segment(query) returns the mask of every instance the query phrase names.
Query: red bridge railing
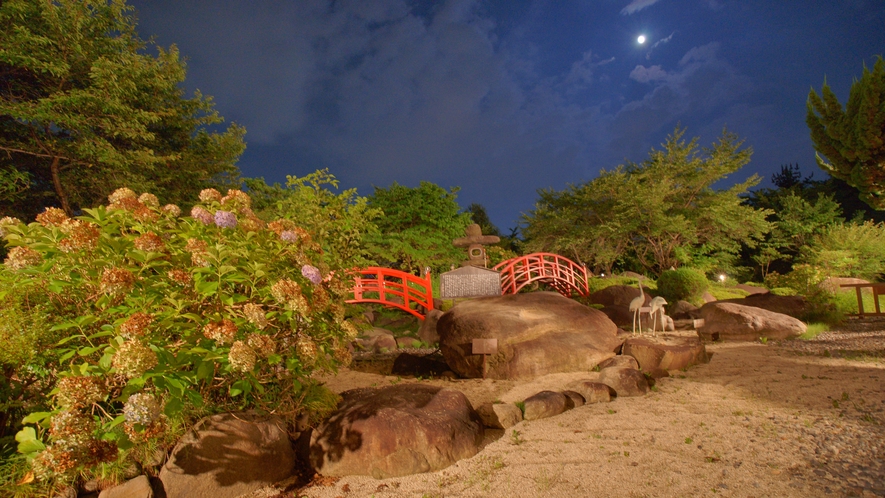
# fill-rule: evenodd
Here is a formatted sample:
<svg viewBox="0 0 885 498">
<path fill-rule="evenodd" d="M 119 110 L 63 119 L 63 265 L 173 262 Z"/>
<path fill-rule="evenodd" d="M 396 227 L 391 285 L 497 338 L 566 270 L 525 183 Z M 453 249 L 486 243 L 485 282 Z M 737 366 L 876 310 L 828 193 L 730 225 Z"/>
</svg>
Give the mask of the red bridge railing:
<svg viewBox="0 0 885 498">
<path fill-rule="evenodd" d="M 375 267 L 368 267 L 363 269 L 355 270 L 355 282 L 353 290 L 353 299 L 346 300 L 347 303 L 355 303 L 364 302 L 377 303 L 399 308 L 423 320 L 427 310 L 433 309 L 433 297 L 430 271 L 426 272 L 423 278 L 401 271 L 387 268 Z M 411 304 L 415 304 L 417 309 L 412 308 Z"/>
<path fill-rule="evenodd" d="M 589 296 L 588 277 L 586 268 L 560 255 L 549 253 L 534 253 L 501 262 L 493 268 L 501 273 L 502 294 L 514 294 L 532 282 L 545 282 L 564 296 L 569 297 L 576 293 L 582 296 Z"/>
</svg>

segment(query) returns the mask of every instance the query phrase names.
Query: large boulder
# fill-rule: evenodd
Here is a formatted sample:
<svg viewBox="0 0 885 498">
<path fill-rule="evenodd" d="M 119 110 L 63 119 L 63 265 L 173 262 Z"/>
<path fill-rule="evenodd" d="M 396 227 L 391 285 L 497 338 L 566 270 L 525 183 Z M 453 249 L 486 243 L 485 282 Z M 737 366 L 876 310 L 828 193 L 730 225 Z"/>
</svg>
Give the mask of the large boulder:
<svg viewBox="0 0 885 498">
<path fill-rule="evenodd" d="M 474 378 L 483 377 L 497 379 L 530 379 L 551 373 L 563 372 L 590 371 L 600 362 L 614 355 L 621 345 L 615 324 L 601 312 L 552 292 L 533 293 L 479 298 L 460 303 L 441 317 L 437 326 L 440 336 L 440 348 L 450 368 L 463 377 Z M 497 355 L 488 355 L 484 376 L 482 355 L 472 355 L 472 339 L 497 339 Z"/>
<path fill-rule="evenodd" d="M 770 293 L 762 293 L 760 294 L 751 294 L 744 298 L 722 300 L 716 302 L 738 304 L 744 306 L 750 306 L 777 313 L 788 315 L 795 318 L 799 318 L 805 313 L 806 307 L 806 301 L 804 297 L 800 296 L 782 296 Z"/>
<path fill-rule="evenodd" d="M 592 293 L 589 295 L 589 302 L 606 306 L 620 305 L 621 306 L 629 306 L 633 299 L 640 296 L 640 292 L 638 288 L 625 285 L 613 285 Z M 645 306 L 650 302 L 651 297 L 648 293 L 648 289 L 644 287 L 645 291 Z"/>
<path fill-rule="evenodd" d="M 700 311 L 705 324 L 698 329 L 699 336 L 706 340 L 745 341 L 754 341 L 764 337 L 770 339 L 779 340 L 797 337 L 806 331 L 806 325 L 799 320 L 790 316 L 756 307 L 742 305 L 733 303 L 716 302 L 704 305 Z"/>
<path fill-rule="evenodd" d="M 317 471 L 326 476 L 369 475 L 379 479 L 402 476 L 442 469 L 461 459 L 472 457 L 478 452 L 484 436 L 483 422 L 463 393 L 455 390 L 420 384 L 399 384 L 380 388 L 362 388 L 342 393 L 343 400 L 334 414 L 314 431 L 310 447 L 310 462 Z"/>
<path fill-rule="evenodd" d="M 551 417 L 562 413 L 575 407 L 573 400 L 568 396 L 560 392 L 550 391 L 542 391 L 524 400 L 524 418 L 528 421 Z"/>
<path fill-rule="evenodd" d="M 426 344 L 431 345 L 439 342 L 439 336 L 436 329 L 439 318 L 443 315 L 442 311 L 435 309 L 431 309 L 427 313 L 417 333 L 418 337 Z"/>
<path fill-rule="evenodd" d="M 694 319 L 699 317 L 698 307 L 684 300 L 679 300 L 674 304 L 669 305 L 667 310 L 669 315 L 675 320 L 690 319 Z"/>
<path fill-rule="evenodd" d="M 286 422 L 276 416 L 261 416 L 250 413 L 212 415 L 201 420 L 179 441 L 159 475 L 167 498 L 233 498 L 290 477 L 296 468 L 296 454 L 288 435 Z"/>
<path fill-rule="evenodd" d="M 679 370 L 695 364 L 705 363 L 709 361 L 704 344 L 696 337 L 674 337 L 672 338 L 650 340 L 646 338 L 631 338 L 626 340 L 622 352 L 623 356 L 630 356 L 637 361 L 641 370 L 645 372 L 651 372 L 657 370 Z"/>
<path fill-rule="evenodd" d="M 616 396 L 621 397 L 641 396 L 646 394 L 649 389 L 648 379 L 638 370 L 626 367 L 609 367 L 600 371 L 599 382 L 608 386 L 613 390 Z"/>
</svg>

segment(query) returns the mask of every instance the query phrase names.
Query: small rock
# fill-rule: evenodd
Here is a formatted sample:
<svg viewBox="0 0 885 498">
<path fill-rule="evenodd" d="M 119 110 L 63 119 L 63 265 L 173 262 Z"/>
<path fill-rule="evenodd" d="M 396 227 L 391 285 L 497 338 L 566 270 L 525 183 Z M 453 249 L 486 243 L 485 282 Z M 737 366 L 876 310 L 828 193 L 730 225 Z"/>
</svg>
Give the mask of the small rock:
<svg viewBox="0 0 885 498">
<path fill-rule="evenodd" d="M 478 408 L 477 411 L 485 426 L 491 428 L 506 429 L 515 425 L 523 420 L 522 411 L 515 405 L 511 403 L 485 403 Z"/>
<path fill-rule="evenodd" d="M 581 394 L 587 404 L 606 402 L 610 402 L 612 392 L 609 386 L 600 382 L 592 380 L 580 380 L 571 383 L 566 387 L 571 390 Z"/>
<path fill-rule="evenodd" d="M 585 405 L 585 400 L 584 396 L 577 392 L 572 390 L 565 390 L 561 392 L 572 400 L 574 407 L 579 407 Z"/>
<path fill-rule="evenodd" d="M 154 494 L 147 476 L 141 475 L 122 484 L 102 491 L 99 495 L 99 498 L 153 498 Z"/>
<path fill-rule="evenodd" d="M 564 394 L 552 391 L 542 391 L 524 400 L 525 411 L 524 416 L 525 420 L 535 420 L 555 416 L 575 406 L 570 398 Z"/>
</svg>

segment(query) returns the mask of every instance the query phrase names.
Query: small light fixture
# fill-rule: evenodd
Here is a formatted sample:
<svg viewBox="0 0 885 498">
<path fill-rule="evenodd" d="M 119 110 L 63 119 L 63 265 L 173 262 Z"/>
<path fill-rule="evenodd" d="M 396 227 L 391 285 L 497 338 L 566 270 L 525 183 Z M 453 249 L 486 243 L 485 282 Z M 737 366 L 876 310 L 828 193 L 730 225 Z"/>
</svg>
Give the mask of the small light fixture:
<svg viewBox="0 0 885 498">
<path fill-rule="evenodd" d="M 720 282 L 723 283 L 724 283 L 726 279 L 726 275 L 724 274 L 720 274 L 719 277 Z"/>
</svg>

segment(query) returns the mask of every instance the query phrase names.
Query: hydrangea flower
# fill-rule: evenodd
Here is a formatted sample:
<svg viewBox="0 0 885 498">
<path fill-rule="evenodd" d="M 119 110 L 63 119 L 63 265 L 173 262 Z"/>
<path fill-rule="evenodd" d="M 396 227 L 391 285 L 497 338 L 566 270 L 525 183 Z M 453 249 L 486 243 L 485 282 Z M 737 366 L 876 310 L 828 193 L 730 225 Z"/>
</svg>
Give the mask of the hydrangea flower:
<svg viewBox="0 0 885 498">
<path fill-rule="evenodd" d="M 237 219 L 235 214 L 228 211 L 219 210 L 215 212 L 214 219 L 215 224 L 219 227 L 224 228 L 236 228 L 237 224 Z"/>
<path fill-rule="evenodd" d="M 274 353 L 276 349 L 276 345 L 272 338 L 266 335 L 253 333 L 248 335 L 246 339 L 246 344 L 262 357 L 266 357 Z"/>
<path fill-rule="evenodd" d="M 97 225 L 89 222 L 85 222 L 78 220 L 68 220 L 63 225 L 62 230 L 69 234 L 66 238 L 59 242 L 59 249 L 67 253 L 82 249 L 90 250 L 97 247 L 100 236 L 100 231 Z"/>
<path fill-rule="evenodd" d="M 61 378 L 57 384 L 58 393 L 56 395 L 56 400 L 59 405 L 66 408 L 80 408 L 87 407 L 102 400 L 105 395 L 105 391 L 104 384 L 101 378 L 93 376 L 71 376 Z"/>
<path fill-rule="evenodd" d="M 181 208 L 174 204 L 165 204 L 161 209 L 162 212 L 173 217 L 178 217 L 181 213 Z"/>
<path fill-rule="evenodd" d="M 301 287 L 294 281 L 287 279 L 283 279 L 274 284 L 271 288 L 272 295 L 282 304 L 286 307 L 299 313 L 305 316 L 309 311 L 308 303 L 301 292 Z"/>
<path fill-rule="evenodd" d="M 184 286 L 189 286 L 193 280 L 191 275 L 189 272 L 179 269 L 174 269 L 167 272 L 167 276 L 172 280 L 177 283 Z"/>
<path fill-rule="evenodd" d="M 158 364 L 156 353 L 147 346 L 137 340 L 133 339 L 120 345 L 117 351 L 112 358 L 112 365 L 119 373 L 127 378 L 138 377 Z"/>
<path fill-rule="evenodd" d="M 230 349 L 228 357 L 231 368 L 236 371 L 244 372 L 248 372 L 254 369 L 257 358 L 255 351 L 247 345 L 241 341 L 235 341 Z"/>
<path fill-rule="evenodd" d="M 121 268 L 108 268 L 103 271 L 100 283 L 100 287 L 101 291 L 107 294 L 118 294 L 127 292 L 133 287 L 135 280 L 134 275 L 128 270 Z"/>
<path fill-rule="evenodd" d="M 200 206 L 194 206 L 191 211 L 191 217 L 195 219 L 204 225 L 209 225 L 214 223 L 214 219 L 211 213 L 210 213 L 204 208 Z"/>
<path fill-rule="evenodd" d="M 248 209 L 251 204 L 251 198 L 245 193 L 240 190 L 234 189 L 229 189 L 226 196 L 221 199 L 220 202 L 223 206 L 239 210 Z"/>
<path fill-rule="evenodd" d="M 230 320 L 224 319 L 217 322 L 210 322 L 205 325 L 203 329 L 204 336 L 210 339 L 214 340 L 220 344 L 226 344 L 231 342 L 237 333 L 237 326 Z"/>
<path fill-rule="evenodd" d="M 284 241 L 289 243 L 293 243 L 297 242 L 299 238 L 297 233 L 292 230 L 286 230 L 280 233 L 279 238 Z"/>
<path fill-rule="evenodd" d="M 145 426 L 150 425 L 158 420 L 162 412 L 162 406 L 154 395 L 147 393 L 135 393 L 129 397 L 123 408 L 123 413 L 126 421 L 132 424 L 139 424 Z"/>
<path fill-rule="evenodd" d="M 155 208 L 159 208 L 159 201 L 157 197 L 153 194 L 149 193 L 143 193 L 138 197 L 138 201 L 146 206 Z"/>
<path fill-rule="evenodd" d="M 5 216 L 7 217 L 0 218 L 0 237 L 6 237 L 8 227 L 20 225 L 21 221 L 17 218 L 11 217 Z"/>
<path fill-rule="evenodd" d="M 322 280 L 322 277 L 319 269 L 311 265 L 303 265 L 301 271 L 302 275 L 315 284 L 320 284 Z"/>
<path fill-rule="evenodd" d="M 4 262 L 5 265 L 12 270 L 19 270 L 39 264 L 42 260 L 41 254 L 25 246 L 17 246 L 11 248 Z"/>
<path fill-rule="evenodd" d="M 216 189 L 212 188 L 204 189 L 200 192 L 199 197 L 201 202 L 208 203 L 213 201 L 220 202 L 222 198 L 222 195 Z"/>
<path fill-rule="evenodd" d="M 109 203 L 114 204 L 118 203 L 126 199 L 137 199 L 137 194 L 133 190 L 123 187 L 125 188 L 118 188 L 108 197 Z"/>
<path fill-rule="evenodd" d="M 127 339 L 145 335 L 148 330 L 149 325 L 153 322 L 153 318 L 150 314 L 142 312 L 136 312 L 131 315 L 124 323 L 120 325 L 120 334 Z"/>
<path fill-rule="evenodd" d="M 35 457 L 31 464 L 36 478 L 41 481 L 48 481 L 58 476 L 65 475 L 76 467 L 77 461 L 74 452 L 53 445 L 49 445 Z"/>
<path fill-rule="evenodd" d="M 64 210 L 52 207 L 47 207 L 44 211 L 36 216 L 36 221 L 45 227 L 61 226 L 65 221 L 70 220 Z"/>
<path fill-rule="evenodd" d="M 162 238 L 152 232 L 148 232 L 134 239 L 134 244 L 137 249 L 148 252 L 164 252 L 166 245 Z"/>
<path fill-rule="evenodd" d="M 296 352 L 303 365 L 310 365 L 314 363 L 317 357 L 317 346 L 311 339 L 302 336 L 297 339 L 296 346 Z"/>
<path fill-rule="evenodd" d="M 52 416 L 50 426 L 50 433 L 53 443 L 58 447 L 67 450 L 73 451 L 81 449 L 88 445 L 93 438 L 93 433 L 95 429 L 95 423 L 91 416 L 78 410 L 66 409 Z"/>
<path fill-rule="evenodd" d="M 260 330 L 265 328 L 269 324 L 262 306 L 252 303 L 247 303 L 244 307 L 243 311 L 248 321 L 254 325 Z"/>
</svg>

